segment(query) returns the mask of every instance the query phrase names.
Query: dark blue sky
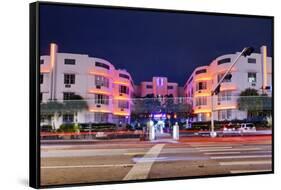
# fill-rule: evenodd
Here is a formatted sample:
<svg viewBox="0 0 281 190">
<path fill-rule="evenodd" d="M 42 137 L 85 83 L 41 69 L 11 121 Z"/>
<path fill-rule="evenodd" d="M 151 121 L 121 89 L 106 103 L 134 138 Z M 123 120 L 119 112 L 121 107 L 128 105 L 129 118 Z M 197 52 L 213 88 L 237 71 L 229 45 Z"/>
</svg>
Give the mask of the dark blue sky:
<svg viewBox="0 0 281 190">
<path fill-rule="evenodd" d="M 123 68 L 130 72 L 136 85 L 141 81 L 148 81 L 154 76 L 167 76 L 171 82 L 177 82 L 183 86 L 194 69 L 198 66 L 209 64 L 212 60 L 221 55 L 240 51 L 246 46 L 253 46 L 258 52 L 261 45 L 267 45 L 269 50 L 269 55 L 271 55 L 272 39 L 272 20 L 268 18 L 239 17 L 177 13 L 109 9 L 86 7 L 40 5 L 40 54 L 44 55 L 49 53 L 49 43 L 56 42 L 59 47 L 59 52 L 89 54 L 89 56 L 103 58 L 109 61 L 117 68 Z"/>
</svg>

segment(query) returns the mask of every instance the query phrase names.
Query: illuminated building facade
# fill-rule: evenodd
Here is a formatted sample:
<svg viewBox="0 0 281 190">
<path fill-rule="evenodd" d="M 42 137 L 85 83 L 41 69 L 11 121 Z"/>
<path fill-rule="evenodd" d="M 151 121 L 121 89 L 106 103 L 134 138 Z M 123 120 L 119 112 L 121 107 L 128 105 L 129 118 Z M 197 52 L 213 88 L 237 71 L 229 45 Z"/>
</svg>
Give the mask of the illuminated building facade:
<svg viewBox="0 0 281 190">
<path fill-rule="evenodd" d="M 75 120 L 79 123 L 115 123 L 122 124 L 130 122 L 131 105 L 132 107 L 131 97 L 134 92 L 133 83 L 131 76 L 126 70 L 116 69 L 111 63 L 106 60 L 82 54 L 60 53 L 59 54 L 57 45 L 52 43 L 50 46 L 50 55 L 45 55 L 40 57 L 40 100 L 43 104 L 50 100 L 56 100 L 60 102 L 71 99 L 74 94 L 82 97 L 88 104 L 88 110 L 80 111 L 75 115 L 72 113 L 63 113 L 62 117 L 59 117 L 56 122 L 58 127 L 62 123 L 71 123 Z"/>
<path fill-rule="evenodd" d="M 177 83 L 169 82 L 167 77 L 154 77 L 153 76 L 152 81 L 145 81 L 140 83 L 139 90 L 139 95 L 142 97 L 144 97 L 150 94 L 153 94 L 155 98 L 156 97 L 163 97 L 167 95 L 171 95 L 174 97 L 178 97 L 178 85 Z"/>
<path fill-rule="evenodd" d="M 231 73 L 232 77 L 228 80 L 224 80 L 221 86 L 219 95 L 213 95 L 213 100 L 214 120 L 226 120 L 243 119 L 247 118 L 247 112 L 238 110 L 237 105 L 237 100 L 240 92 L 248 88 L 253 88 L 259 91 L 259 93 L 265 93 L 271 96 L 272 74 L 272 58 L 267 56 L 267 47 L 262 45 L 260 53 L 254 53 L 247 57 L 240 57 L 236 65 L 232 68 Z M 218 57 L 207 66 L 202 66 L 195 69 L 187 81 L 184 87 L 184 92 L 186 97 L 192 99 L 193 109 L 195 116 L 194 121 L 209 121 L 211 116 L 211 91 L 215 86 L 239 54 L 239 52 Z"/>
</svg>

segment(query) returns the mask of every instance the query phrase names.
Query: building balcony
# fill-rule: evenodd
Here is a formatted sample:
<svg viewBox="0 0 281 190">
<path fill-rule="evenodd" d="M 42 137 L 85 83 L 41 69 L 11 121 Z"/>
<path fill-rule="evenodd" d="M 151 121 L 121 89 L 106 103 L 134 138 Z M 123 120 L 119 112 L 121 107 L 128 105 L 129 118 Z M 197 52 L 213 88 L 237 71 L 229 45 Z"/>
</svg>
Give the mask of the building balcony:
<svg viewBox="0 0 281 190">
<path fill-rule="evenodd" d="M 127 94 L 118 92 L 114 94 L 114 100 L 131 100 L 130 94 Z"/>
<path fill-rule="evenodd" d="M 107 104 L 100 104 L 93 102 L 91 103 L 90 103 L 89 107 L 89 111 L 91 112 L 106 113 L 112 113 L 112 104 L 110 104 L 110 103 L 106 105 Z"/>
<path fill-rule="evenodd" d="M 119 77 L 119 78 L 114 80 L 113 83 L 116 85 L 120 85 L 127 86 L 131 89 L 133 89 L 132 83 L 131 83 L 130 79 L 123 78 Z"/>
<path fill-rule="evenodd" d="M 204 90 L 199 90 L 195 91 L 194 96 L 194 97 L 207 96 L 211 96 L 211 93 L 209 89 L 202 89 Z"/>
<path fill-rule="evenodd" d="M 113 112 L 114 115 L 123 116 L 128 116 L 132 113 L 131 112 L 129 108 L 124 108 L 114 107 Z"/>
<path fill-rule="evenodd" d="M 220 90 L 223 91 L 237 90 L 237 84 L 236 84 L 232 82 L 223 82 L 222 81 Z"/>
<path fill-rule="evenodd" d="M 94 85 L 94 87 L 90 88 L 88 91 L 88 93 L 94 94 L 98 94 L 109 95 L 107 96 L 112 95 L 113 91 L 112 93 L 112 89 L 102 86 L 98 86 Z"/>
<path fill-rule="evenodd" d="M 217 110 L 232 109 L 237 109 L 237 105 L 236 101 L 232 100 L 227 100 L 229 101 L 224 101 L 216 102 L 216 104 L 214 104 L 214 108 L 212 109 Z"/>
<path fill-rule="evenodd" d="M 89 74 L 93 75 L 97 75 L 102 76 L 109 78 L 113 78 L 113 75 L 111 71 L 107 69 L 100 67 L 95 67 L 89 70 Z"/>
<path fill-rule="evenodd" d="M 211 106 L 209 105 L 203 105 L 199 106 L 195 106 L 193 107 L 194 111 L 195 114 L 202 113 L 210 113 L 211 111 Z"/>
<path fill-rule="evenodd" d="M 202 73 L 198 74 L 194 76 L 194 80 L 195 82 L 202 81 L 207 81 L 212 80 L 212 76 L 211 78 L 210 74 L 206 73 Z"/>
</svg>

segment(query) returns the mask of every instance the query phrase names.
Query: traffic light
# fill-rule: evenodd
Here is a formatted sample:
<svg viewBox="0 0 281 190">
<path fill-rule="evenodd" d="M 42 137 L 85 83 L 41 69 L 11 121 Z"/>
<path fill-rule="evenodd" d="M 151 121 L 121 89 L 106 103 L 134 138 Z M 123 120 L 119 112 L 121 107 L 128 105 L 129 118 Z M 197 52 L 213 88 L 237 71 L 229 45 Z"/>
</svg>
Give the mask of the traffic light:
<svg viewBox="0 0 281 190">
<path fill-rule="evenodd" d="M 213 92 L 213 94 L 217 95 L 220 91 L 220 86 L 222 85 L 218 85 L 217 87 Z"/>
<path fill-rule="evenodd" d="M 243 56 L 246 57 L 252 54 L 254 50 L 255 49 L 251 47 L 247 47 L 245 51 L 243 52 Z"/>
<path fill-rule="evenodd" d="M 232 74 L 228 73 L 230 74 L 227 74 L 224 79 L 224 80 L 229 81 L 231 80 L 232 76 Z"/>
</svg>

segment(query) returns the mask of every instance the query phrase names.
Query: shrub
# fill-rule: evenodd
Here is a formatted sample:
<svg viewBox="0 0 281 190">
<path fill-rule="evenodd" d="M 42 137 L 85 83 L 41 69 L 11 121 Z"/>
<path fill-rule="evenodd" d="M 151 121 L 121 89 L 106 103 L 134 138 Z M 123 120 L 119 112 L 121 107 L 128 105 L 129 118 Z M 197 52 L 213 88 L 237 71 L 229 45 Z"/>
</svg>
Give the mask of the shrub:
<svg viewBox="0 0 281 190">
<path fill-rule="evenodd" d="M 97 131 L 97 132 L 100 131 L 111 131 L 116 130 L 116 124 L 110 123 L 90 123 L 92 124 L 88 123 L 82 123 L 81 125 L 80 123 L 81 129 L 81 131 L 94 131 L 92 132 Z"/>
<path fill-rule="evenodd" d="M 53 130 L 52 126 L 50 125 L 42 125 L 41 128 L 41 132 L 52 132 Z"/>
<path fill-rule="evenodd" d="M 57 131 L 60 132 L 78 132 L 76 133 L 80 132 L 80 125 L 76 124 L 62 124 Z"/>
</svg>

